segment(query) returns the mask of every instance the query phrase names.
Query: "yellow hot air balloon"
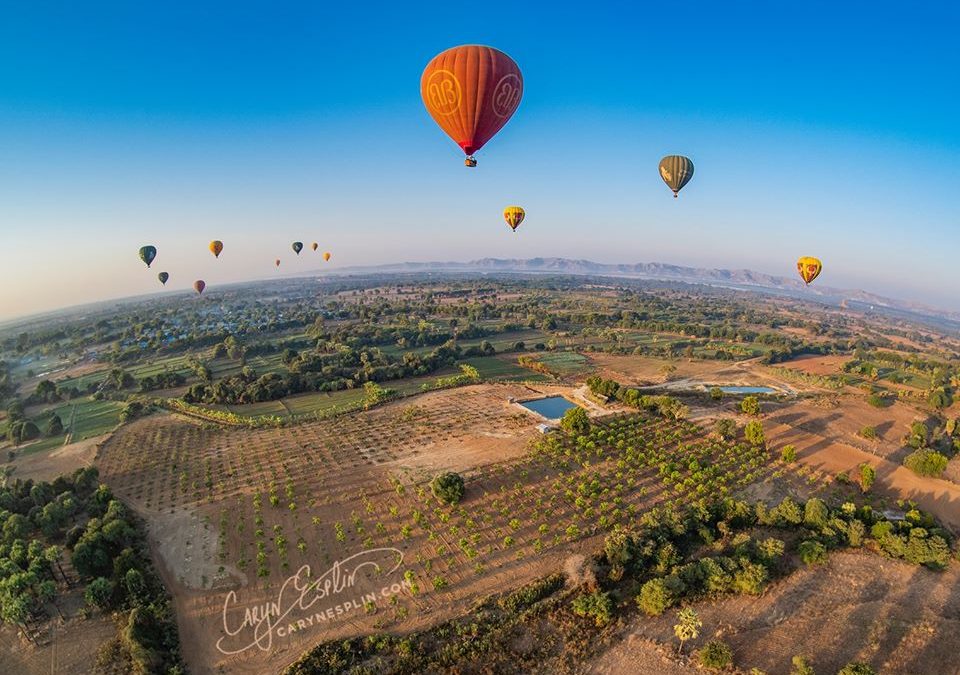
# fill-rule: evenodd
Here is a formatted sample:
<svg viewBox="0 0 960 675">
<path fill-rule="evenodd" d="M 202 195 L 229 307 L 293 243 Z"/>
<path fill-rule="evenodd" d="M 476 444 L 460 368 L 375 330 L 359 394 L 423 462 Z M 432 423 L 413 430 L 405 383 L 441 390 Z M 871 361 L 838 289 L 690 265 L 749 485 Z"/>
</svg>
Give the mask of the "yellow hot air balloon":
<svg viewBox="0 0 960 675">
<path fill-rule="evenodd" d="M 331 253 L 329 252 L 325 252 L 323 255 L 323 257 L 325 261 L 329 261 L 331 257 Z"/>
<path fill-rule="evenodd" d="M 313 242 L 311 245 L 312 250 L 315 251 L 318 249 L 318 244 L 317 242 Z"/>
<path fill-rule="evenodd" d="M 209 245 L 209 249 L 214 256 L 218 258 L 223 249 L 223 243 L 218 240 L 212 240 Z"/>
<path fill-rule="evenodd" d="M 675 198 L 678 198 L 678 192 L 687 184 L 694 174 L 694 166 L 692 160 L 684 156 L 676 155 L 670 155 L 662 158 L 659 164 L 659 172 L 663 180 L 673 192 Z"/>
<path fill-rule="evenodd" d="M 515 232 L 517 228 L 523 221 L 525 217 L 525 212 L 523 208 L 519 206 L 509 206 L 504 209 L 503 215 L 506 222 L 511 229 Z"/>
<path fill-rule="evenodd" d="M 807 285 L 814 281 L 819 275 L 822 269 L 822 264 L 820 260 L 814 257 L 804 256 L 797 261 L 797 268 L 800 276 Z"/>
</svg>

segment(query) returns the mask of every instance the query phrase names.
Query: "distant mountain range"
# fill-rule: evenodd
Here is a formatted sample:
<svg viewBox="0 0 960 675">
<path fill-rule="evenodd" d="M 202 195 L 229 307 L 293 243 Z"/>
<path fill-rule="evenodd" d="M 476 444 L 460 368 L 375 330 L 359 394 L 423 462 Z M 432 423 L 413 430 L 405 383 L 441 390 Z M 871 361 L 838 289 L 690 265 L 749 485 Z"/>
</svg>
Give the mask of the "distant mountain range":
<svg viewBox="0 0 960 675">
<path fill-rule="evenodd" d="M 847 305 L 886 310 L 890 313 L 902 313 L 960 323 L 960 313 L 946 311 L 919 303 L 889 298 L 858 289 L 842 289 L 814 284 L 807 287 L 798 279 L 766 274 L 744 269 L 736 270 L 699 268 L 660 263 L 607 264 L 586 260 L 551 257 L 547 258 L 515 259 L 484 258 L 467 262 L 408 262 L 375 266 L 342 268 L 337 272 L 347 274 L 380 272 L 384 273 L 425 272 L 471 272 L 584 275 L 675 281 L 747 290 L 756 290 L 798 297 L 816 296 L 821 301 L 836 304 L 846 301 Z"/>
</svg>

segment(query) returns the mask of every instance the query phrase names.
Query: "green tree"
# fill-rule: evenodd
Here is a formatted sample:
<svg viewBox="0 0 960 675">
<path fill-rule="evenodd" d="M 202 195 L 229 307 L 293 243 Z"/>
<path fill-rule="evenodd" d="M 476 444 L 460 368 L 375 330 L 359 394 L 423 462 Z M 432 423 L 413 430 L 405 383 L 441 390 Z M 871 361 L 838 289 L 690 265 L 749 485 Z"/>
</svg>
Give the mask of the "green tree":
<svg viewBox="0 0 960 675">
<path fill-rule="evenodd" d="M 573 602 L 571 606 L 573 612 L 579 616 L 586 617 L 593 617 L 596 626 L 601 627 L 607 625 L 612 620 L 613 610 L 613 602 L 608 593 L 598 591 L 578 596 Z"/>
<path fill-rule="evenodd" d="M 721 418 L 716 421 L 714 425 L 714 431 L 721 439 L 729 441 L 735 439 L 737 434 L 737 424 L 735 420 L 727 418 Z"/>
<path fill-rule="evenodd" d="M 63 434 L 64 430 L 61 418 L 55 413 L 50 419 L 47 425 L 46 434 L 49 437 L 54 437 Z"/>
<path fill-rule="evenodd" d="M 838 675 L 878 675 L 872 667 L 865 663 L 861 662 L 853 662 L 846 665 L 838 671 Z"/>
<path fill-rule="evenodd" d="M 644 613 L 650 616 L 659 616 L 675 603 L 676 599 L 674 594 L 671 590 L 664 578 L 654 578 L 643 584 L 639 593 L 636 598 L 637 605 Z"/>
<path fill-rule="evenodd" d="M 876 471 L 873 466 L 867 463 L 862 463 L 859 467 L 860 483 L 862 493 L 868 493 L 876 480 Z"/>
<path fill-rule="evenodd" d="M 699 651 L 698 656 L 700 663 L 705 667 L 714 670 L 724 670 L 733 664 L 733 652 L 729 645 L 719 640 L 712 640 L 704 645 Z"/>
<path fill-rule="evenodd" d="M 922 448 L 912 453 L 905 458 L 903 464 L 917 474 L 921 476 L 939 477 L 945 470 L 949 461 L 947 457 L 933 450 Z"/>
<path fill-rule="evenodd" d="M 758 398 L 752 395 L 748 395 L 741 402 L 740 408 L 743 413 L 748 415 L 757 416 L 761 414 L 761 407 Z"/>
<path fill-rule="evenodd" d="M 797 451 L 794 445 L 790 444 L 783 447 L 781 451 L 781 458 L 783 462 L 788 463 L 792 463 L 796 461 L 797 457 Z"/>
<path fill-rule="evenodd" d="M 113 582 L 106 578 L 102 577 L 98 577 L 91 582 L 87 587 L 84 594 L 85 599 L 88 604 L 101 609 L 106 609 L 111 605 L 114 588 Z"/>
<path fill-rule="evenodd" d="M 758 420 L 753 420 L 748 422 L 744 429 L 745 437 L 748 442 L 755 446 L 763 446 L 765 443 L 765 436 L 762 422 Z"/>
<path fill-rule="evenodd" d="M 799 655 L 794 655 L 792 658 L 792 667 L 789 675 L 815 675 L 815 672 L 806 657 Z"/>
<path fill-rule="evenodd" d="M 456 504 L 462 499 L 465 490 L 463 478 L 458 474 L 454 472 L 446 472 L 436 476 L 431 482 L 430 486 L 432 492 L 436 498 L 442 502 L 449 504 Z"/>
<path fill-rule="evenodd" d="M 560 424 L 563 429 L 569 432 L 579 434 L 584 434 L 588 432 L 590 428 L 590 423 L 589 418 L 585 410 L 578 406 L 567 410 L 564 414 Z"/>
</svg>

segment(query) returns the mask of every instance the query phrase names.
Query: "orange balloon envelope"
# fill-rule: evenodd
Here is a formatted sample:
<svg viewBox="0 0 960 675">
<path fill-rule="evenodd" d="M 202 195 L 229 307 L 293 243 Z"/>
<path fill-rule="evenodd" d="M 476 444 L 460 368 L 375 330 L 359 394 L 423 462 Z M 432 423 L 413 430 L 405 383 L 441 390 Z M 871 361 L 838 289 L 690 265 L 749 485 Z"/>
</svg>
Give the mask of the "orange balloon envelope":
<svg viewBox="0 0 960 675">
<path fill-rule="evenodd" d="M 312 250 L 315 251 L 318 249 L 318 244 L 317 242 L 313 242 L 311 245 Z"/>
<path fill-rule="evenodd" d="M 476 162 L 472 156 L 504 126 L 519 106 L 523 91 L 522 75 L 516 63 L 504 53 L 491 47 L 475 45 L 465 45 L 449 49 L 435 56 L 426 67 L 421 77 L 421 96 L 428 111 L 435 121 L 466 153 L 468 166 L 475 166 Z"/>
<path fill-rule="evenodd" d="M 331 253 L 329 252 L 325 252 L 323 255 L 323 257 L 325 261 L 329 261 L 331 257 Z"/>
<path fill-rule="evenodd" d="M 814 257 L 804 256 L 799 259 L 797 263 L 797 268 L 800 275 L 804 282 L 808 285 L 818 277 L 822 269 L 822 264 L 820 260 Z"/>
<path fill-rule="evenodd" d="M 505 208 L 503 215 L 506 222 L 514 232 L 523 221 L 525 216 L 525 212 L 523 208 L 518 206 L 509 206 Z"/>
<path fill-rule="evenodd" d="M 194 290 L 196 291 L 198 295 L 203 293 L 206 286 L 204 280 L 196 280 L 193 285 Z"/>
<path fill-rule="evenodd" d="M 223 249 L 223 243 L 218 240 L 212 240 L 209 245 L 209 250 L 218 258 Z"/>
</svg>

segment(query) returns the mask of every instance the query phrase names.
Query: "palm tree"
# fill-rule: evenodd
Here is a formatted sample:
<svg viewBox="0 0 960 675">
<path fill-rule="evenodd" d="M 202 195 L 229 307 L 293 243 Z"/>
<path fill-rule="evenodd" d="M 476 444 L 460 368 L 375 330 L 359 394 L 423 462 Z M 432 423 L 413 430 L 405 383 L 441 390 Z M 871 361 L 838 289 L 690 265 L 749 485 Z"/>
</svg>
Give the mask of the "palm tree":
<svg viewBox="0 0 960 675">
<path fill-rule="evenodd" d="M 678 654 L 682 653 L 682 647 L 687 640 L 696 639 L 699 635 L 699 630 L 702 626 L 702 623 L 695 611 L 689 607 L 680 610 L 678 614 L 678 622 L 674 627 L 674 632 L 680 642 L 678 650 Z"/>
</svg>

